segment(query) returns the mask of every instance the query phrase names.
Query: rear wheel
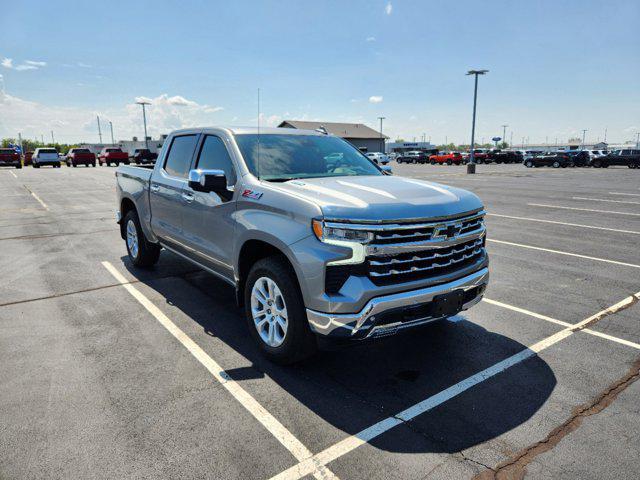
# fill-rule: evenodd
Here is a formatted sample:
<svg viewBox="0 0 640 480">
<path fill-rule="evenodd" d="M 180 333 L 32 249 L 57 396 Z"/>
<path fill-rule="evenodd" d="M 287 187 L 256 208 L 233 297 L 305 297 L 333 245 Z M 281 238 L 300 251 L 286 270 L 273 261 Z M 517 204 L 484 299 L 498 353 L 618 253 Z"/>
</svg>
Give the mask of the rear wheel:
<svg viewBox="0 0 640 480">
<path fill-rule="evenodd" d="M 560 166 L 560 162 L 556 161 L 554 161 L 552 165 L 554 169 L 555 168 L 559 168 Z"/>
<path fill-rule="evenodd" d="M 533 162 L 530 160 L 528 160 L 525 162 L 525 166 L 528 168 L 532 168 L 533 166 Z"/>
<path fill-rule="evenodd" d="M 77 164 L 73 162 L 71 164 L 72 167 L 76 168 L 77 166 Z"/>
<path fill-rule="evenodd" d="M 451 161 L 450 159 L 446 161 L 447 165 L 451 166 L 453 162 L 452 163 L 452 159 Z"/>
<path fill-rule="evenodd" d="M 595 168 L 601 168 L 602 166 L 602 161 L 597 159 L 592 162 L 592 166 Z"/>
<path fill-rule="evenodd" d="M 22 169 L 22 165 L 23 164 L 19 163 L 16 165 L 16 169 Z"/>
<path fill-rule="evenodd" d="M 309 326 L 299 286 L 293 270 L 283 257 L 275 256 L 260 260 L 253 265 L 248 275 L 244 290 L 245 310 L 248 326 L 252 336 L 265 356 L 276 363 L 290 364 L 308 357 L 314 353 L 317 348 L 315 338 Z"/>
<path fill-rule="evenodd" d="M 130 210 L 126 215 L 124 219 L 124 225 L 127 250 L 129 258 L 134 265 L 138 267 L 149 267 L 155 264 L 158 260 L 161 248 L 159 244 L 152 243 L 147 240 L 142 230 L 136 210 Z"/>
</svg>

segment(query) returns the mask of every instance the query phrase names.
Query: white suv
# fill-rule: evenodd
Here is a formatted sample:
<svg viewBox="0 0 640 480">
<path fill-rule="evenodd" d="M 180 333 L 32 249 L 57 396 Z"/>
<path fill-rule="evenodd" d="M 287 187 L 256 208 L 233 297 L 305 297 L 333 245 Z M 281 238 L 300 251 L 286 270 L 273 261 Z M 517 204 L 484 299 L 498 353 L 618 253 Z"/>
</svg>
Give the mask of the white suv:
<svg viewBox="0 0 640 480">
<path fill-rule="evenodd" d="M 384 165 L 388 164 L 390 160 L 388 156 L 386 154 L 378 152 L 370 152 L 365 154 L 367 157 L 375 163 L 380 165 Z"/>
</svg>

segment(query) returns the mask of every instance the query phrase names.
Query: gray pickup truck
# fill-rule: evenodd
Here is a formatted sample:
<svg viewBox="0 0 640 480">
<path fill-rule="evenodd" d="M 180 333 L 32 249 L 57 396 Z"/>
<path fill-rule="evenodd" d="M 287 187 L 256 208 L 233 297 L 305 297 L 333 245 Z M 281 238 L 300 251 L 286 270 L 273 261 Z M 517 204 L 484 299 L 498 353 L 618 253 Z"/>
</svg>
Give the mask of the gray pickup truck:
<svg viewBox="0 0 640 480">
<path fill-rule="evenodd" d="M 288 129 L 204 128 L 175 131 L 168 137 L 153 169 L 121 165 L 117 171 L 118 222 L 132 263 L 140 268 L 156 264 L 163 247 L 234 286 L 238 303 L 243 307 L 251 333 L 266 356 L 279 363 L 292 363 L 313 353 L 321 339 L 359 341 L 380 337 L 454 315 L 480 301 L 489 278 L 485 238 L 483 203 L 471 192 L 420 180 L 398 177 L 378 166 L 346 141 L 321 131 Z"/>
</svg>

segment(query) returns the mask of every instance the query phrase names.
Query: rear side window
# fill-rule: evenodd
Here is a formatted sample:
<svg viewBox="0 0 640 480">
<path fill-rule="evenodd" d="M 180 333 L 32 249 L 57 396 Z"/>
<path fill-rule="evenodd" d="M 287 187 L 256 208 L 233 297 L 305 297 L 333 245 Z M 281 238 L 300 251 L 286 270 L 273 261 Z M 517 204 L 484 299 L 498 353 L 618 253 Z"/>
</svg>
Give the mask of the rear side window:
<svg viewBox="0 0 640 480">
<path fill-rule="evenodd" d="M 197 135 L 184 135 L 174 137 L 171 144 L 164 167 L 164 169 L 169 175 L 177 177 L 186 178 L 190 167 L 191 159 L 196 145 Z"/>
<path fill-rule="evenodd" d="M 209 135 L 205 137 L 200 153 L 197 165 L 198 169 L 220 170 L 224 171 L 226 176 L 228 185 L 235 185 L 236 181 L 236 175 L 234 167 L 225 145 L 223 141 L 218 137 Z"/>
</svg>

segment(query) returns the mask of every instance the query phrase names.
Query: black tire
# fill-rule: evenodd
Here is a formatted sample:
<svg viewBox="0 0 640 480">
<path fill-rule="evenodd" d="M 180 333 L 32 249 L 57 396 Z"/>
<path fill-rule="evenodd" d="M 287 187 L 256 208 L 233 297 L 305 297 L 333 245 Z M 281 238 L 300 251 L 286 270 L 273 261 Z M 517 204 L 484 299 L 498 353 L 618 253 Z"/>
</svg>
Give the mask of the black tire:
<svg viewBox="0 0 640 480">
<path fill-rule="evenodd" d="M 91 166 L 95 168 L 96 166 L 96 162 L 92 162 Z"/>
<path fill-rule="evenodd" d="M 22 169 L 22 165 L 20 162 L 17 166 L 16 164 L 16 169 Z"/>
<path fill-rule="evenodd" d="M 275 363 L 282 364 L 289 364 L 297 362 L 309 357 L 314 354 L 317 348 L 316 339 L 309 326 L 303 301 L 298 282 L 294 271 L 287 261 L 281 256 L 272 256 L 260 260 L 253 265 L 247 277 L 244 290 L 245 315 L 250 332 L 264 356 Z M 255 325 L 251 309 L 251 294 L 254 286 L 261 277 L 266 277 L 274 281 L 281 292 L 287 309 L 287 331 L 281 344 L 275 347 L 268 345 L 261 337 Z"/>
<path fill-rule="evenodd" d="M 449 166 L 451 166 L 453 162 L 451 161 L 453 160 L 448 159 L 450 160 L 447 160 L 446 164 Z"/>
<path fill-rule="evenodd" d="M 595 168 L 600 168 L 602 167 L 602 163 L 601 161 L 596 159 L 592 162 L 592 166 Z"/>
<path fill-rule="evenodd" d="M 137 212 L 135 210 L 131 210 L 124 216 L 123 225 L 125 241 L 129 258 L 135 267 L 149 267 L 154 265 L 158 261 L 161 249 L 159 244 L 149 242 L 143 232 L 140 223 Z M 127 228 L 130 222 L 132 222 L 136 230 L 138 250 L 136 255 L 133 254 L 127 240 Z"/>
<path fill-rule="evenodd" d="M 38 164 L 34 163 L 32 164 L 33 168 L 37 168 L 36 169 L 40 168 L 40 166 Z"/>
<path fill-rule="evenodd" d="M 525 160 L 525 167 L 530 168 L 534 167 L 533 166 L 533 162 L 531 160 L 527 160 L 526 162 Z"/>
<path fill-rule="evenodd" d="M 115 162 L 115 166 L 118 167 L 119 167 L 120 162 Z"/>
<path fill-rule="evenodd" d="M 484 162 L 482 158 L 478 159 L 473 159 L 475 160 L 474 163 L 479 164 L 483 164 Z"/>
<path fill-rule="evenodd" d="M 74 168 L 78 167 L 77 166 L 77 164 L 73 162 L 72 162 L 71 166 Z"/>
<path fill-rule="evenodd" d="M 560 162 L 556 161 L 554 161 L 552 165 L 553 168 L 559 168 L 560 166 Z"/>
</svg>

